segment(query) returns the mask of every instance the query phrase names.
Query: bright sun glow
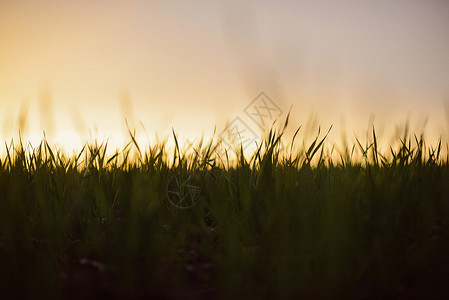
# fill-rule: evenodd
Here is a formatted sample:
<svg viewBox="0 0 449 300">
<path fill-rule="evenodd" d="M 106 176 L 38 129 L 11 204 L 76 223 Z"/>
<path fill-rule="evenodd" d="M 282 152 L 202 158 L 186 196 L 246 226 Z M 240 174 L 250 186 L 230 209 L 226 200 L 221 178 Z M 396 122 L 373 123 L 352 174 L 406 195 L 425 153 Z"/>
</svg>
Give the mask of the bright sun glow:
<svg viewBox="0 0 449 300">
<path fill-rule="evenodd" d="M 386 143 L 408 119 L 411 131 L 425 131 L 429 141 L 447 140 L 448 135 L 449 55 L 449 7 L 445 1 L 407 2 L 378 1 L 369 3 L 347 0 L 336 3 L 329 1 L 299 2 L 289 1 L 278 4 L 274 1 L 218 1 L 210 2 L 196 1 L 188 6 L 162 1 L 83 1 L 74 3 L 46 0 L 38 3 L 29 0 L 7 1 L 0 3 L 0 133 L 3 140 L 17 139 L 20 131 L 23 139 L 35 144 L 45 137 L 65 149 L 80 149 L 85 141 L 108 141 L 111 150 L 122 147 L 130 141 L 126 121 L 143 144 L 167 137 L 172 144 L 172 129 L 185 141 L 199 140 L 203 134 L 206 139 L 221 134 L 228 123 L 239 117 L 260 137 L 264 132 L 243 113 L 246 108 L 262 90 L 282 109 L 281 123 L 291 107 L 290 137 L 301 124 L 313 135 L 321 124 L 322 130 L 334 125 L 329 139 L 340 145 L 343 132 L 352 145 L 354 136 L 364 136 L 369 128 L 369 120 L 374 115 L 374 124 Z"/>
</svg>

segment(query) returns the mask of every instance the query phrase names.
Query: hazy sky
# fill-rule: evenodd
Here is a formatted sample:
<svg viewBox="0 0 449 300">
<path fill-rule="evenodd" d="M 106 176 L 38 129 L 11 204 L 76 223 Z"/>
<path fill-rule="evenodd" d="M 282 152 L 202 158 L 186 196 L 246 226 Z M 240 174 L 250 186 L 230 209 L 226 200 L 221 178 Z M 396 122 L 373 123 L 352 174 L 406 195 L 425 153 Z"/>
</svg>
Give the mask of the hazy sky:
<svg viewBox="0 0 449 300">
<path fill-rule="evenodd" d="M 118 144 L 122 144 L 126 117 L 132 127 L 140 128 L 139 120 L 151 136 L 157 131 L 162 136 L 169 134 L 173 126 L 180 135 L 190 138 L 212 133 L 216 124 L 218 132 L 237 116 L 248 122 L 243 111 L 262 90 L 285 112 L 293 105 L 292 113 L 295 127 L 306 123 L 314 114 L 324 127 L 334 124 L 334 131 L 342 130 L 342 118 L 349 135 L 366 130 L 370 116 L 374 115 L 376 124 L 387 132 L 408 119 L 419 127 L 428 117 L 428 129 L 433 135 L 447 134 L 444 99 L 449 99 L 449 1 L 445 0 L 309 1 L 131 1 L 110 1 L 0 0 L 0 111 L 2 140 L 16 135 L 19 127 L 29 139 L 41 138 L 43 129 L 49 136 L 66 143 L 77 144 L 96 131 L 100 138 L 108 136 Z"/>
</svg>

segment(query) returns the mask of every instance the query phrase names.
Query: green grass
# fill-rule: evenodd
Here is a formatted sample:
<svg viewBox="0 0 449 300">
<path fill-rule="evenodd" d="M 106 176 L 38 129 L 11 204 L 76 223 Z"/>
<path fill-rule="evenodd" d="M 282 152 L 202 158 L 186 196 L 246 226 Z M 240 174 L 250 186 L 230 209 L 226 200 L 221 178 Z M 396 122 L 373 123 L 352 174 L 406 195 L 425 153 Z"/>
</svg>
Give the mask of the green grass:
<svg viewBox="0 0 449 300">
<path fill-rule="evenodd" d="M 111 298 L 124 299 L 217 298 L 221 299 L 244 298 L 360 298 L 364 299 L 448 297 L 449 259 L 449 171 L 447 158 L 441 157 L 441 144 L 426 147 L 422 138 L 404 136 L 386 153 L 379 152 L 375 130 L 364 147 L 358 139 L 352 148 L 345 149 L 337 160 L 326 148 L 326 136 L 320 135 L 310 145 L 282 147 L 282 131 L 272 129 L 253 156 L 245 157 L 241 148 L 237 160 L 231 163 L 227 154 L 217 155 L 218 143 L 199 144 L 181 152 L 175 134 L 176 150 L 170 154 L 163 143 L 141 150 L 132 133 L 130 145 L 111 156 L 106 155 L 107 143 L 86 145 L 78 155 L 68 156 L 51 147 L 45 140 L 37 147 L 7 144 L 4 157 L 0 161 L 0 298 L 90 299 Z M 178 208 L 168 201 L 167 189 L 172 189 L 175 176 L 181 182 L 190 177 L 190 183 L 201 188 L 200 196 L 191 208 Z M 191 195 L 188 187 L 183 187 L 186 196 Z M 293 138 L 299 140 L 301 131 Z"/>
</svg>

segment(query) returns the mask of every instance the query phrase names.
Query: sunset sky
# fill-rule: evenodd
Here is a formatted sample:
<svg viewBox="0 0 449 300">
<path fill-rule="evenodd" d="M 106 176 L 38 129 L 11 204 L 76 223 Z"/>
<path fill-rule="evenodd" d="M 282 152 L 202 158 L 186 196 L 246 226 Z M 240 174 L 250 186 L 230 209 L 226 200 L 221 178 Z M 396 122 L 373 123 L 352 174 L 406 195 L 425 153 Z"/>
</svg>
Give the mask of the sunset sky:
<svg viewBox="0 0 449 300">
<path fill-rule="evenodd" d="M 429 137 L 448 136 L 449 82 L 449 0 L 419 0 L 267 1 L 143 1 L 110 1 L 0 0 L 0 133 L 3 141 L 16 136 L 20 127 L 25 138 L 34 141 L 42 139 L 44 129 L 48 138 L 72 148 L 93 136 L 110 139 L 112 144 L 119 146 L 127 141 L 125 119 L 139 134 L 143 133 L 141 122 L 151 138 L 156 131 L 161 137 L 170 134 L 172 128 L 185 138 L 193 139 L 212 134 L 215 125 L 219 134 L 234 118 L 238 117 L 258 131 L 243 111 L 262 90 L 286 113 L 292 105 L 292 130 L 315 119 L 326 129 L 333 123 L 333 139 L 337 141 L 342 130 L 350 135 L 365 133 L 371 115 L 378 129 L 388 136 L 408 119 L 412 129 L 420 129 L 428 118 L 426 128 Z"/>
</svg>

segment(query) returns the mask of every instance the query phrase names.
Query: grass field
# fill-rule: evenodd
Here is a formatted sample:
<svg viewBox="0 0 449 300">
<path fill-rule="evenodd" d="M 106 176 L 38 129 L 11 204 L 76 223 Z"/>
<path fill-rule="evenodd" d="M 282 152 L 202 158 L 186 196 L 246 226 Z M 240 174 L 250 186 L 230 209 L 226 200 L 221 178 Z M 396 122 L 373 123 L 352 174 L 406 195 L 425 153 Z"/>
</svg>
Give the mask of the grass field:
<svg viewBox="0 0 449 300">
<path fill-rule="evenodd" d="M 106 143 L 86 145 L 78 155 L 66 156 L 44 141 L 37 147 L 8 144 L 0 164 L 0 298 L 67 299 L 162 299 L 185 298 L 231 299 L 235 298 L 372 299 L 449 298 L 449 171 L 447 157 L 441 157 L 443 145 L 426 146 L 422 139 L 413 135 L 405 136 L 386 153 L 379 152 L 375 131 L 370 132 L 371 139 L 367 144 L 358 142 L 332 160 L 325 149 L 326 137 L 321 135 L 311 144 L 298 148 L 280 147 L 282 132 L 272 129 L 254 155 L 246 157 L 241 153 L 233 164 L 222 154 L 218 155 L 214 143 L 196 145 L 189 150 L 168 152 L 163 143 L 141 150 L 131 133 L 129 146 L 112 156 L 106 155 Z M 301 140 L 301 130 L 295 138 Z"/>
</svg>

